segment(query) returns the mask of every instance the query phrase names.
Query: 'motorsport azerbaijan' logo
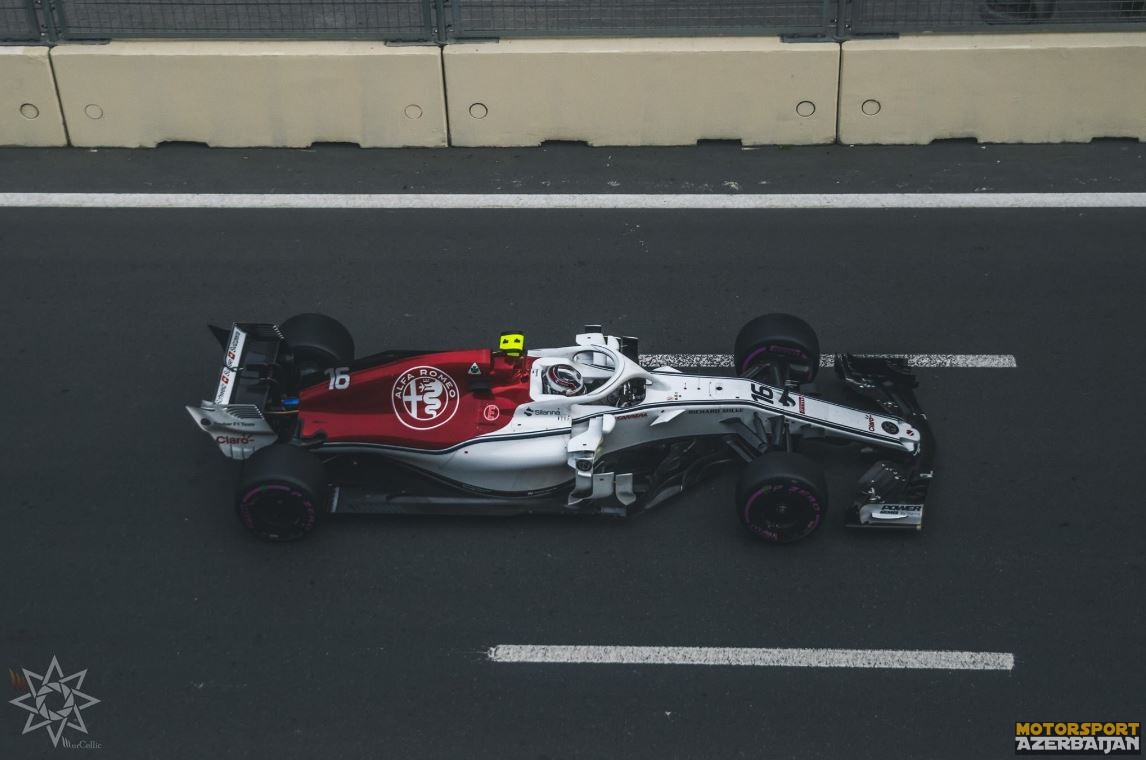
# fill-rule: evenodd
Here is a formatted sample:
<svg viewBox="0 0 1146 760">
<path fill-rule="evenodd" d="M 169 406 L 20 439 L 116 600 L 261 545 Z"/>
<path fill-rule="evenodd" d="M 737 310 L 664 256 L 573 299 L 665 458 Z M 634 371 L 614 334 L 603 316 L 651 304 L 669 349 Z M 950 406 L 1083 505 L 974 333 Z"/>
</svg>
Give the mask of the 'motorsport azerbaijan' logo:
<svg viewBox="0 0 1146 760">
<path fill-rule="evenodd" d="M 1015 754 L 1126 755 L 1141 755 L 1140 722 L 1063 722 L 1015 722 Z"/>
<path fill-rule="evenodd" d="M 451 377 L 440 369 L 429 366 L 416 366 L 402 373 L 395 382 L 392 394 L 392 401 L 396 416 L 403 425 L 416 430 L 429 430 L 440 426 L 453 417 L 459 407 L 460 399 L 457 385 Z"/>
</svg>

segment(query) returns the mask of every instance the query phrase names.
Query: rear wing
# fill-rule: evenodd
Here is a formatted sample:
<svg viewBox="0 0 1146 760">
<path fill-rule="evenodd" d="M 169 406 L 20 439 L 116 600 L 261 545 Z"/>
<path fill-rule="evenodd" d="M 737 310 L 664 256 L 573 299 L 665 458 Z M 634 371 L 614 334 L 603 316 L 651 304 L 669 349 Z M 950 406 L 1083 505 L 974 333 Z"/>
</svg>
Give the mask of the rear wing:
<svg viewBox="0 0 1146 760">
<path fill-rule="evenodd" d="M 235 323 L 229 332 L 223 328 L 210 328 L 224 349 L 223 362 L 213 399 L 203 401 L 197 406 L 186 406 L 187 411 L 201 428 L 210 435 L 224 454 L 233 459 L 242 460 L 251 456 L 255 451 L 276 441 L 278 436 L 264 414 L 272 393 L 276 394 L 276 401 L 281 401 L 281 371 L 278 364 L 284 343 L 283 336 L 276 325 L 263 323 Z"/>
<path fill-rule="evenodd" d="M 223 364 L 214 399 L 216 405 L 253 404 L 262 410 L 265 406 L 276 364 L 285 341 L 277 325 L 264 323 L 235 323 L 228 335 L 220 328 L 212 328 L 212 332 L 219 338 L 224 350 Z"/>
</svg>

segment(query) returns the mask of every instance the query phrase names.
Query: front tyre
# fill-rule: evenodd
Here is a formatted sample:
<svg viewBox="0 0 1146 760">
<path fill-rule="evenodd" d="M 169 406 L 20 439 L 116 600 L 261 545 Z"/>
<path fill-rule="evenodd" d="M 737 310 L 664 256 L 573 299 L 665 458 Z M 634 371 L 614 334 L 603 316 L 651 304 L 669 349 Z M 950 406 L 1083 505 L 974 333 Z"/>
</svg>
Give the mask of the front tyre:
<svg viewBox="0 0 1146 760">
<path fill-rule="evenodd" d="M 799 454 L 779 451 L 767 453 L 747 464 L 740 475 L 736 492 L 736 504 L 739 518 L 749 532 L 768 543 L 789 543 L 808 536 L 822 524 L 827 508 L 827 486 L 822 469 L 810 459 Z"/>
<path fill-rule="evenodd" d="M 788 314 L 774 313 L 758 317 L 745 324 L 737 335 L 734 346 L 735 371 L 742 377 L 751 375 L 764 380 L 768 379 L 773 367 L 786 366 L 788 379 L 797 383 L 810 383 L 818 373 L 820 361 L 820 352 L 818 338 L 811 326 L 801 318 Z"/>
<path fill-rule="evenodd" d="M 301 539 L 313 530 L 327 506 L 329 490 L 323 465 L 316 456 L 301 448 L 286 444 L 274 444 L 257 451 L 244 463 L 236 498 L 236 511 L 244 527 L 260 538 L 268 541 L 281 542 Z"/>
</svg>

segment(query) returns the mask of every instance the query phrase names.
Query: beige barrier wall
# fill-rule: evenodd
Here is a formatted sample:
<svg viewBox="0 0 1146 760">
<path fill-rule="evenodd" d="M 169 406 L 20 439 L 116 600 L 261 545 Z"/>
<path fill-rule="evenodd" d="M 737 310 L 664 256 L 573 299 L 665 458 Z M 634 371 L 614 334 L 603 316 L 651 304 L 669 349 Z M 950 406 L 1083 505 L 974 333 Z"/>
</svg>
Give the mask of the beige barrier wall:
<svg viewBox="0 0 1146 760">
<path fill-rule="evenodd" d="M 787 44 L 775 38 L 507 40 L 495 43 L 449 45 L 443 51 L 452 144 L 460 146 L 534 146 L 546 140 L 585 141 L 593 145 L 689 145 L 700 139 L 733 139 L 748 144 L 830 143 L 835 136 L 839 45 L 816 43 Z"/>
<path fill-rule="evenodd" d="M 60 110 L 47 47 L 0 47 L 0 145 L 49 146 L 67 145 L 67 138 Z"/>
<path fill-rule="evenodd" d="M 973 137 L 985 142 L 1077 142 L 1099 137 L 1134 137 L 1146 140 L 1146 86 L 1141 75 L 1146 69 L 1146 33 L 919 36 L 896 39 L 844 42 L 841 69 L 839 139 L 844 143 L 922 144 L 936 139 Z"/>
<path fill-rule="evenodd" d="M 73 146 L 151 147 L 163 141 L 193 141 L 215 146 L 261 146 L 304 147 L 316 142 L 350 142 L 365 146 L 444 146 L 447 140 L 439 48 L 432 46 L 395 46 L 365 42 L 182 41 L 178 42 L 116 42 L 105 45 L 63 45 L 51 51 L 62 104 Z"/>
</svg>

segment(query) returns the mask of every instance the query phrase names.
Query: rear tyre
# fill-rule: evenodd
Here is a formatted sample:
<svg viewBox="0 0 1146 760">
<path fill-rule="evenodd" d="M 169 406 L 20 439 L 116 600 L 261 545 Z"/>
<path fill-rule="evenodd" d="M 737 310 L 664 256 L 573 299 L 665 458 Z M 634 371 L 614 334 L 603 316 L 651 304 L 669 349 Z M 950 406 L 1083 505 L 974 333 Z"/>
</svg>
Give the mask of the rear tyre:
<svg viewBox="0 0 1146 760">
<path fill-rule="evenodd" d="M 789 380 L 799 383 L 808 383 L 814 379 L 819 370 L 820 354 L 818 338 L 815 332 L 807 322 L 791 314 L 774 313 L 757 317 L 746 324 L 737 335 L 734 347 L 735 370 L 740 376 L 753 375 L 762 379 L 768 379 L 772 365 L 787 364 Z"/>
<path fill-rule="evenodd" d="M 353 360 L 355 351 L 354 342 L 348 330 L 334 318 L 319 313 L 306 313 L 291 317 L 279 326 L 294 358 L 295 365 L 301 378 L 320 373 L 329 368 L 345 365 Z"/>
<path fill-rule="evenodd" d="M 799 454 L 787 452 L 769 452 L 747 464 L 740 474 L 736 494 L 738 516 L 749 532 L 768 543 L 789 543 L 808 536 L 822 524 L 827 508 L 827 486 L 822 469 L 810 459 Z"/>
<path fill-rule="evenodd" d="M 281 542 L 301 539 L 312 531 L 326 509 L 329 491 L 323 465 L 316 456 L 301 448 L 285 444 L 275 444 L 256 451 L 244 464 L 237 491 L 236 510 L 243 525 L 258 537 L 270 541 Z"/>
</svg>

